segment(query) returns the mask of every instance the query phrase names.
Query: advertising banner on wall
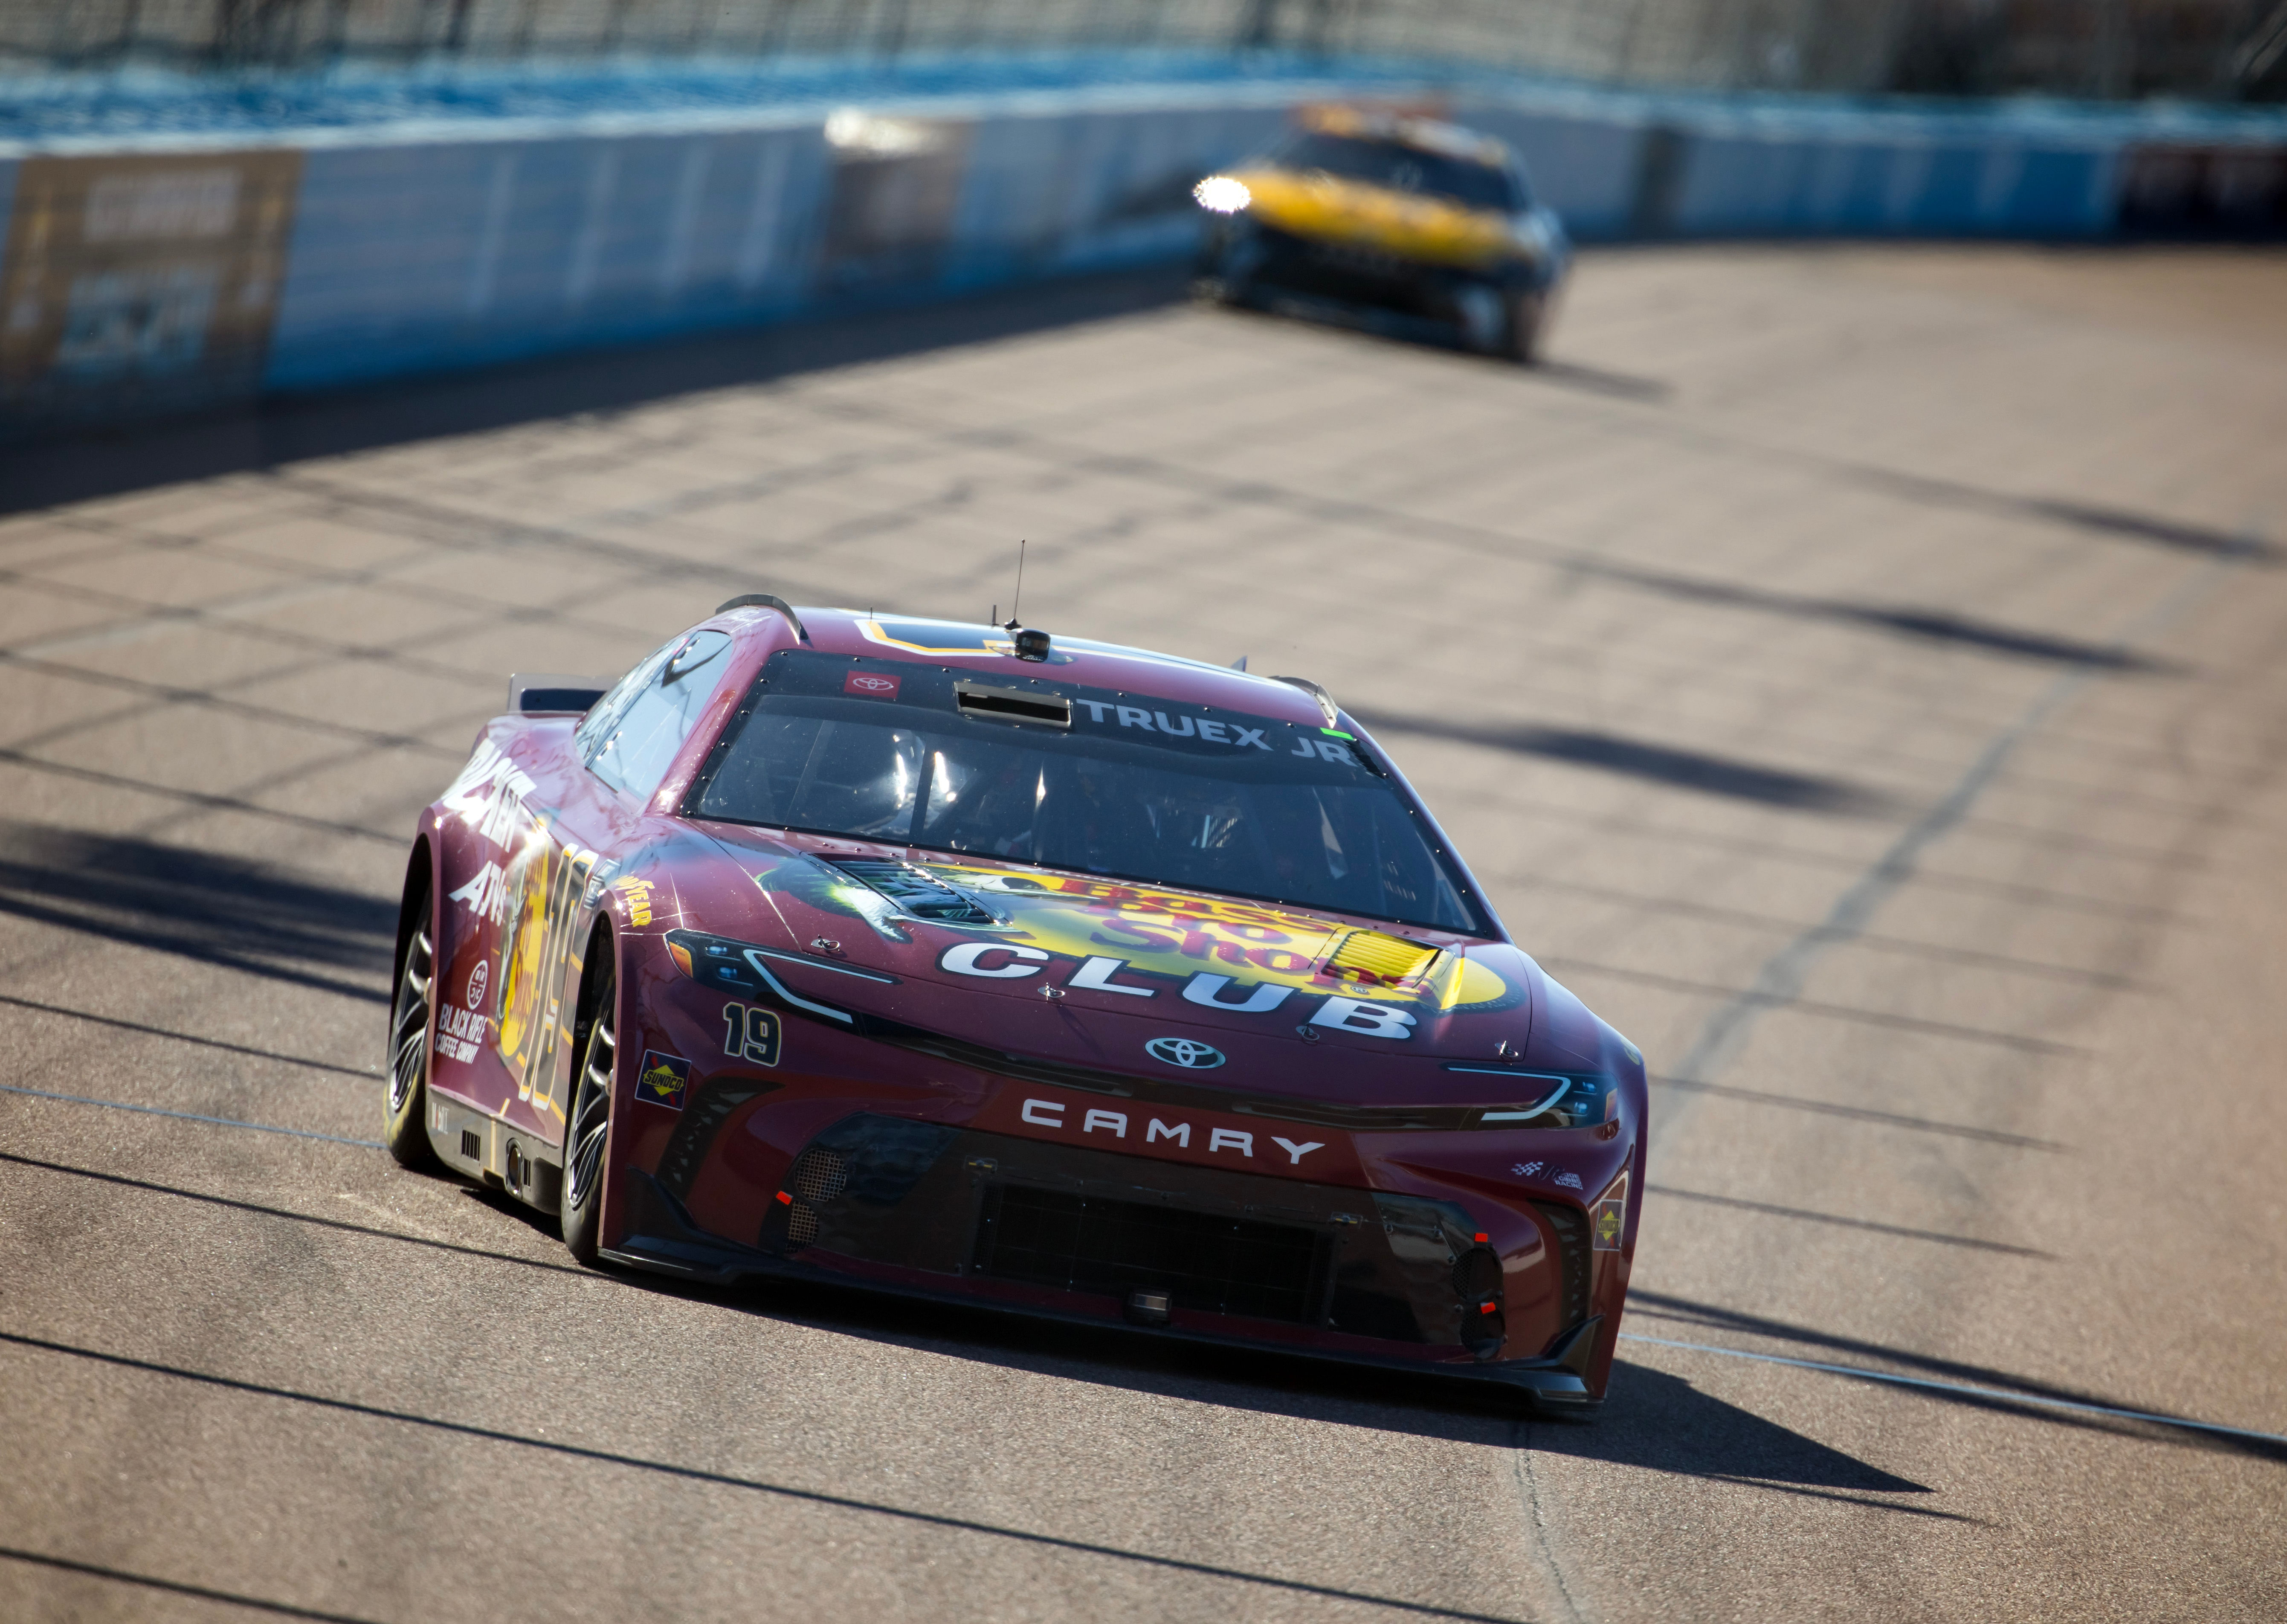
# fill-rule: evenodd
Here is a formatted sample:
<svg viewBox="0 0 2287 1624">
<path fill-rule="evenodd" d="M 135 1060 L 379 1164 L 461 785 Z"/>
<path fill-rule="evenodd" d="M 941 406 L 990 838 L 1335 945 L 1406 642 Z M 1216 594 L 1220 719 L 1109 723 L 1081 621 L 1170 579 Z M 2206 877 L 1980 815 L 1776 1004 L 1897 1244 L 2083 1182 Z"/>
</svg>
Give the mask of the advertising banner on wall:
<svg viewBox="0 0 2287 1624">
<path fill-rule="evenodd" d="M 258 386 L 279 299 L 302 160 L 298 151 L 28 157 L 19 167 L 0 278 L 0 416 L 19 424 L 132 416 L 208 406 L 251 396 Z"/>
<path fill-rule="evenodd" d="M 973 125 L 964 121 L 882 117 L 844 109 L 827 119 L 825 133 L 834 161 L 821 271 L 827 288 L 925 281 L 936 273 L 950 241 L 969 157 Z"/>
</svg>

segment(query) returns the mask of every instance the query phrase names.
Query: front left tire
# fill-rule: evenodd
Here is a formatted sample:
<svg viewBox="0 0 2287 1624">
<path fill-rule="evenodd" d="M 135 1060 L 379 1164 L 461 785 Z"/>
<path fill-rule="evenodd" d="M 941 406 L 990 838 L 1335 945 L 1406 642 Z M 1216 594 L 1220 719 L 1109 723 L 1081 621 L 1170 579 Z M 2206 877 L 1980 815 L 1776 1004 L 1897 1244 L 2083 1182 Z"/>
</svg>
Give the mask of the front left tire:
<svg viewBox="0 0 2287 1624">
<path fill-rule="evenodd" d="M 600 1253 L 602 1194 L 617 1066 L 616 972 L 612 938 L 600 935 L 595 951 L 602 955 L 591 1017 L 579 1050 L 579 1070 L 566 1131 L 561 1204 L 561 1226 L 566 1243 L 575 1258 L 583 1264 L 597 1265 Z"/>
</svg>

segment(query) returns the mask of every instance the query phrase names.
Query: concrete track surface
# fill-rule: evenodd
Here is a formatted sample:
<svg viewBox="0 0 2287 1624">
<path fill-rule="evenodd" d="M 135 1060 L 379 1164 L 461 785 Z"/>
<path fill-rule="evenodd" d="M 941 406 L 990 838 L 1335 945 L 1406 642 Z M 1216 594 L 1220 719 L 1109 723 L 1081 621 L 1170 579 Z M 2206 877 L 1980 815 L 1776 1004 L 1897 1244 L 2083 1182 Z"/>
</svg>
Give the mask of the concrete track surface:
<svg viewBox="0 0 2287 1624">
<path fill-rule="evenodd" d="M 2287 1447 L 2038 1402 L 2054 1399 L 2287 1433 L 2287 259 L 2240 254 L 1691 249 L 1588 258 L 1539 372 L 1110 285 L 408 392 L 13 459 L 0 491 L 0 1617 L 60 1619 L 2274 1620 L 2287 1617 Z M 1652 1180 L 1622 1359 L 1596 1424 L 1532 1423 L 1473 1395 L 808 1290 L 716 1295 L 574 1268 L 550 1227 L 454 1183 L 400 1173 L 376 1148 L 387 956 L 411 813 L 447 781 L 513 669 L 613 672 L 735 590 L 975 616 L 1009 600 L 1017 538 L 1029 537 L 1028 622 L 1318 677 L 1373 725 L 1451 825 L 1521 941 L 1644 1048 L 1655 1070 Z"/>
</svg>

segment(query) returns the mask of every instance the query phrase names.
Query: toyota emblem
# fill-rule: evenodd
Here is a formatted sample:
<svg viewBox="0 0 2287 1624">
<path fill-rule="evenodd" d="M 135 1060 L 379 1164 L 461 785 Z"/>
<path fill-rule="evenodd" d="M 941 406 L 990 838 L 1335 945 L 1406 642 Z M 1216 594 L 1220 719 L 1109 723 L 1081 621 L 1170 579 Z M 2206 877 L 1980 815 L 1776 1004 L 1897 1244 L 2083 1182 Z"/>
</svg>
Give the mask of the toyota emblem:
<svg viewBox="0 0 2287 1624">
<path fill-rule="evenodd" d="M 1222 1052 L 1207 1044 L 1185 1038 L 1163 1037 L 1149 1041 L 1145 1046 L 1147 1052 L 1163 1062 L 1185 1069 L 1208 1069 L 1221 1066 L 1225 1058 Z"/>
<path fill-rule="evenodd" d="M 888 678 L 871 675 L 859 675 L 852 677 L 851 682 L 851 686 L 875 693 L 893 690 L 898 685 Z"/>
</svg>

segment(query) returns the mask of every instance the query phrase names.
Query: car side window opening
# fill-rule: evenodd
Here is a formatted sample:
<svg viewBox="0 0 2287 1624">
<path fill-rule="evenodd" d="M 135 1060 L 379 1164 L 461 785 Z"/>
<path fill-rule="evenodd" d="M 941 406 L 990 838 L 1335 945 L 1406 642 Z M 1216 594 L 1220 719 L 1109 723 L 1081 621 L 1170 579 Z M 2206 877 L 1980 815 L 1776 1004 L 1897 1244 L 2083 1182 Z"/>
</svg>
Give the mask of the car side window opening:
<svg viewBox="0 0 2287 1624">
<path fill-rule="evenodd" d="M 1254 748 L 1202 749 L 1197 736 L 1159 742 L 1112 719 L 1063 733 L 961 717 L 944 706 L 763 691 L 687 810 L 693 815 L 997 857 L 1078 872 L 1313 906 L 1415 924 L 1481 932 L 1483 924 L 1393 780 L 1338 744 L 1320 754 L 1318 739 L 1284 723 L 1217 711 L 1226 732 L 1254 726 L 1267 741 Z M 919 695 L 922 684 L 908 675 L 906 691 Z"/>
<path fill-rule="evenodd" d="M 641 799 L 653 794 L 728 669 L 731 638 L 722 631 L 701 630 L 674 640 L 647 658 L 601 701 L 575 735 L 575 742 L 590 771 L 612 788 Z"/>
</svg>

